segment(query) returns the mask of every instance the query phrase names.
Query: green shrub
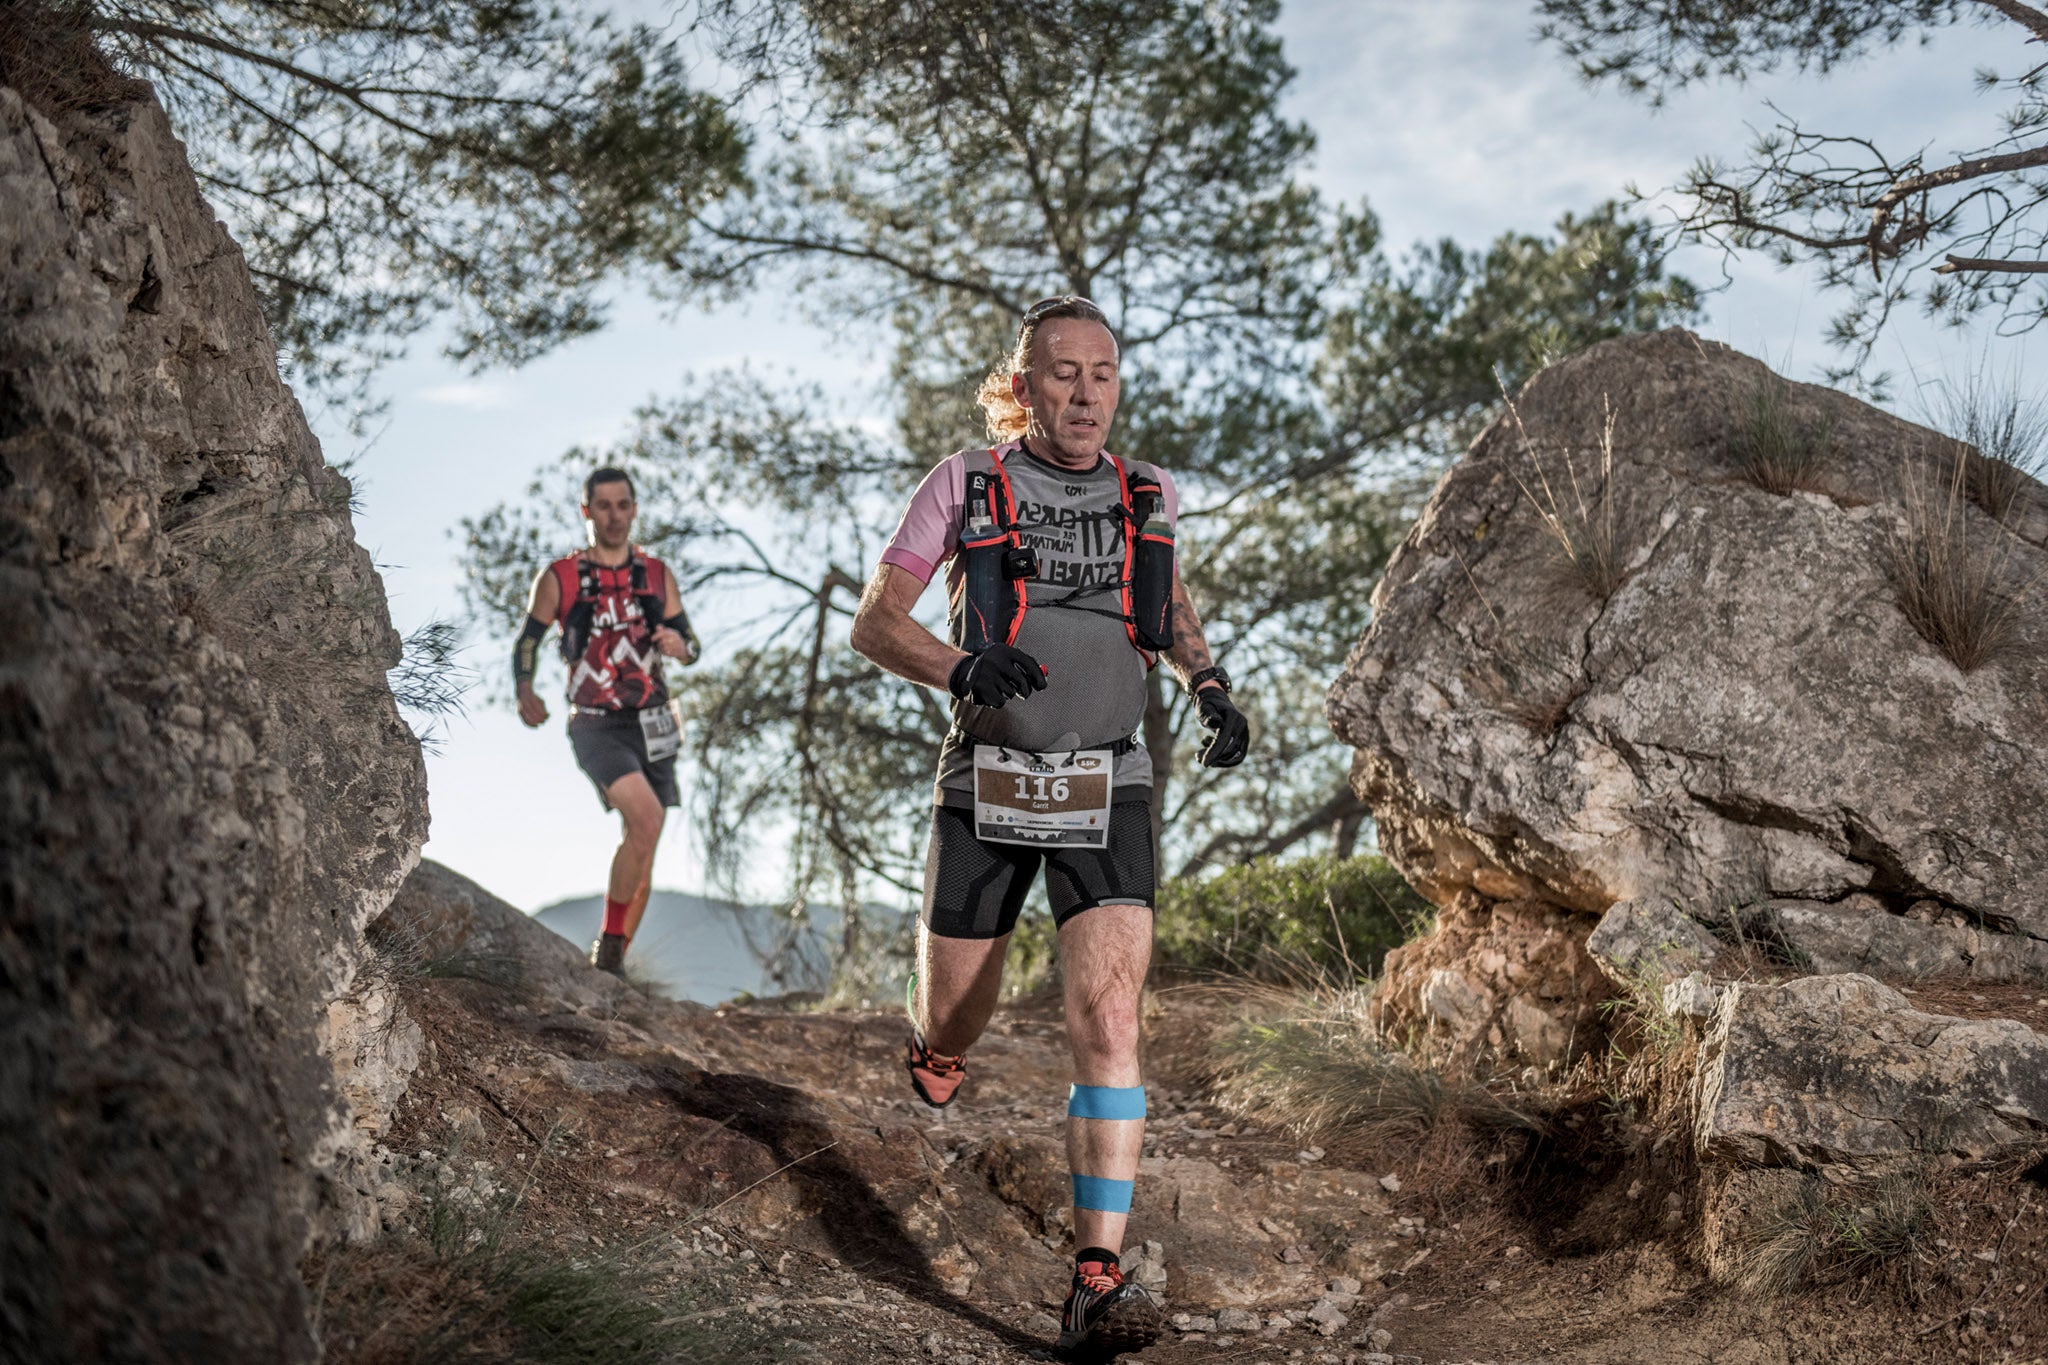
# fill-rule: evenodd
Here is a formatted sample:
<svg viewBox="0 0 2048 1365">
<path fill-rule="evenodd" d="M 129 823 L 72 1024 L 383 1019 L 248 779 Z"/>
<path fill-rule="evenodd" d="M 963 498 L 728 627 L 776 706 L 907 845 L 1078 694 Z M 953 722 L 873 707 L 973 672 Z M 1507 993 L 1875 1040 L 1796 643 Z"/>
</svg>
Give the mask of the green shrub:
<svg viewBox="0 0 2048 1365">
<path fill-rule="evenodd" d="M 1160 890 L 1155 956 L 1162 964 L 1193 971 L 1215 971 L 1271 978 L 1323 977 L 1348 980 L 1377 975 L 1388 950 L 1413 938 L 1429 924 L 1434 911 L 1381 856 L 1342 858 L 1323 855 L 1285 859 L 1263 858 L 1202 878 L 1170 882 Z"/>
</svg>

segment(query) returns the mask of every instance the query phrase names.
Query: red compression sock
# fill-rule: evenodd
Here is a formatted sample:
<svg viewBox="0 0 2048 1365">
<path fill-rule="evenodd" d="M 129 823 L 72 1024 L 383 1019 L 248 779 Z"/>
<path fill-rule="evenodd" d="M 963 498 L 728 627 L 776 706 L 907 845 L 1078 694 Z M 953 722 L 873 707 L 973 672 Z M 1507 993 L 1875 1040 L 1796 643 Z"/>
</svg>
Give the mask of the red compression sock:
<svg viewBox="0 0 2048 1365">
<path fill-rule="evenodd" d="M 627 921 L 632 902 L 611 899 L 607 897 L 604 903 L 604 916 L 602 932 L 607 935 L 625 935 L 627 928 Z"/>
</svg>

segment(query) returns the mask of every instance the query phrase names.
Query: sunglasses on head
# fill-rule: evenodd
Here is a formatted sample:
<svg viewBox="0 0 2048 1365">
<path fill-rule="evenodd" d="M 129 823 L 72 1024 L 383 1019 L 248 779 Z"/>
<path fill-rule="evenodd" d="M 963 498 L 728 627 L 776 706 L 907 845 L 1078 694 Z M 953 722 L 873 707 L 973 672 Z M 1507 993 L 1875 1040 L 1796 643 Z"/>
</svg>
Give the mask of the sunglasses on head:
<svg viewBox="0 0 2048 1365">
<path fill-rule="evenodd" d="M 1079 305 L 1099 312 L 1103 311 L 1089 299 L 1083 296 L 1072 294 L 1066 294 L 1042 299 L 1028 307 L 1022 315 L 1020 330 L 1041 320 L 1048 314 L 1063 308 Z"/>
</svg>

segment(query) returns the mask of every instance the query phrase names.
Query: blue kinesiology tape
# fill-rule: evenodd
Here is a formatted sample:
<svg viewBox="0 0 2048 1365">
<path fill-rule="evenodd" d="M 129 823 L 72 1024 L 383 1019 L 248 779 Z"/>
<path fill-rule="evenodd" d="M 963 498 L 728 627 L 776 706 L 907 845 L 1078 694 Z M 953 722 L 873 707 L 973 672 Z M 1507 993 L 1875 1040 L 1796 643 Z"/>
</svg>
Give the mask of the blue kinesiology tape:
<svg viewBox="0 0 2048 1365">
<path fill-rule="evenodd" d="M 1073 1203 L 1076 1208 L 1110 1213 L 1127 1214 L 1131 1206 L 1134 1182 L 1130 1180 L 1121 1180 L 1077 1174 L 1072 1176 L 1073 1192 Z"/>
<path fill-rule="evenodd" d="M 1146 1116 L 1146 1101 L 1143 1086 L 1125 1087 L 1086 1086 L 1077 1084 L 1070 1087 L 1068 1116 L 1074 1118 L 1117 1120 L 1143 1120 Z"/>
</svg>

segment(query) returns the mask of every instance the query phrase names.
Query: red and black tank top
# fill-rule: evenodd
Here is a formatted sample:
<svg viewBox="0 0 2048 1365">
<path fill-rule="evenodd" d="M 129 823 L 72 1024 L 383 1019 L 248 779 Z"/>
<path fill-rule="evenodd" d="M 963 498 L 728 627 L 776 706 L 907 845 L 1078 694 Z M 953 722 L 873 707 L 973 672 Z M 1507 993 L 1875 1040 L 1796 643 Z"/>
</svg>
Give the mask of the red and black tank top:
<svg viewBox="0 0 2048 1365">
<path fill-rule="evenodd" d="M 652 634 L 666 605 L 668 569 L 635 546 L 624 565 L 600 565 L 585 551 L 555 561 L 550 567 L 560 589 L 561 651 L 568 670 L 567 697 L 573 707 L 588 710 L 635 710 L 664 703 L 667 692 Z"/>
</svg>

